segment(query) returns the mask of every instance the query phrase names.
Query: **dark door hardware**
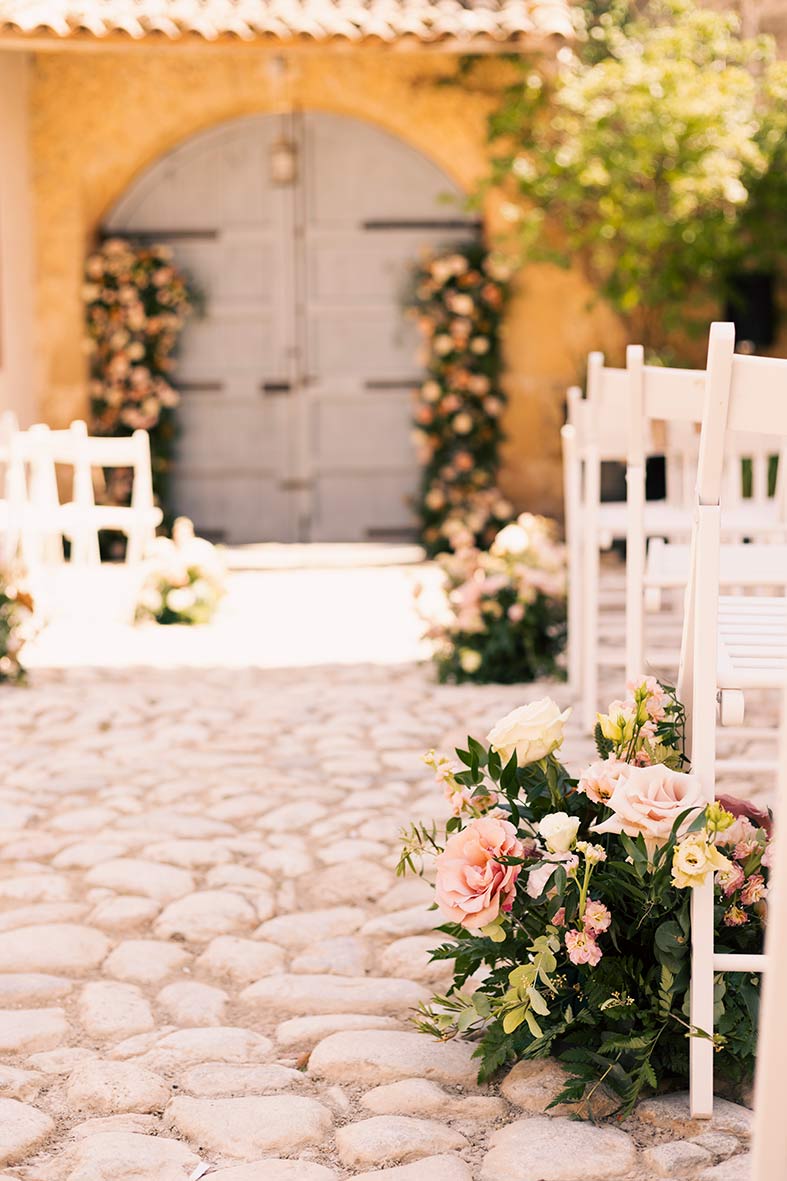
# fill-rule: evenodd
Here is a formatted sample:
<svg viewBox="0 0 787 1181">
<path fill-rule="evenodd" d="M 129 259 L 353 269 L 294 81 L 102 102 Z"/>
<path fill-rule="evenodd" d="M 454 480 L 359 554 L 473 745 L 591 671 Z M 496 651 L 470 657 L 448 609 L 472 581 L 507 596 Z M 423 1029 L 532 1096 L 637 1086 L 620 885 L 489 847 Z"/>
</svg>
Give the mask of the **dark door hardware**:
<svg viewBox="0 0 787 1181">
<path fill-rule="evenodd" d="M 426 230 L 467 231 L 478 232 L 482 226 L 481 219 L 471 220 L 458 218 L 440 219 L 417 218 L 415 219 L 372 219 L 364 220 L 361 224 L 361 228 L 368 231 L 399 231 L 404 230 L 415 231 Z"/>
<path fill-rule="evenodd" d="M 416 378 L 410 379 L 371 379 L 364 382 L 364 387 L 367 391 L 374 392 L 397 391 L 411 391 L 416 388 L 421 384 L 420 379 Z"/>
</svg>

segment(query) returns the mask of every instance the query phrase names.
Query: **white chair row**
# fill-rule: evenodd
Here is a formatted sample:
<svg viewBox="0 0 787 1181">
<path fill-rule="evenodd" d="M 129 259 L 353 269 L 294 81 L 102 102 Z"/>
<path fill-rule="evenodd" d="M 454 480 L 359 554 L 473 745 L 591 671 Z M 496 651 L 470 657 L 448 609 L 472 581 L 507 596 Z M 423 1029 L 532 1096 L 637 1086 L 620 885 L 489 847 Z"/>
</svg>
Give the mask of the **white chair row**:
<svg viewBox="0 0 787 1181">
<path fill-rule="evenodd" d="M 620 533 L 619 506 L 607 512 L 599 502 L 599 459 L 626 457 L 627 622 L 626 663 L 629 674 L 642 672 L 642 614 L 649 588 L 686 587 L 678 691 L 687 709 L 687 740 L 694 773 L 700 776 L 708 801 L 715 796 L 717 722 L 739 721 L 750 689 L 774 690 L 781 699 L 778 818 L 787 815 L 787 550 L 783 540 L 787 524 L 783 501 L 787 428 L 787 361 L 735 355 L 733 325 L 716 323 L 712 328 L 705 371 L 670 370 L 645 365 L 641 348 L 629 348 L 626 370 L 608 370 L 594 361 L 596 386 L 583 403 L 572 394 L 570 420 L 564 430 L 568 543 L 573 579 L 571 677 L 584 693 L 583 714 L 593 724 L 596 682 L 582 662 L 593 647 L 583 606 L 590 598 L 597 621 L 599 546 Z M 717 955 L 714 946 L 713 883 L 692 892 L 691 1022 L 698 1028 L 712 1033 L 715 976 L 724 971 L 762 971 L 767 964 L 759 1045 L 755 1149 L 755 1181 L 773 1181 L 784 1165 L 785 1141 L 780 1085 L 787 1039 L 782 1000 L 787 991 L 787 961 L 783 933 L 787 918 L 787 840 L 777 841 L 766 956 Z M 682 447 L 667 455 L 668 483 L 671 464 L 680 466 L 684 496 L 691 467 L 690 453 L 699 424 L 695 488 L 688 504 L 673 507 L 688 513 L 690 545 L 669 539 L 686 536 L 686 525 L 668 502 L 653 507 L 645 501 L 645 464 L 656 418 L 665 426 L 665 440 L 680 438 Z M 691 1109 L 695 1117 L 710 1117 L 713 1103 L 713 1043 L 693 1036 L 690 1043 Z M 766 466 L 772 455 L 780 455 L 782 488 L 768 496 Z M 743 498 L 740 492 L 742 456 L 752 457 L 754 496 Z M 742 589 L 777 587 L 777 594 L 742 594 Z M 598 443 L 610 432 L 618 435 L 614 445 Z M 738 594 L 722 597 L 724 587 L 734 587 Z M 602 390 L 604 408 L 600 413 L 597 390 Z M 619 438 L 622 423 L 628 438 Z"/>
<path fill-rule="evenodd" d="M 779 689 L 782 700 L 781 751 L 776 825 L 787 809 L 787 598 L 747 596 L 720 597 L 725 447 L 732 436 L 757 430 L 779 446 L 787 435 L 787 360 L 735 355 L 734 325 L 714 324 L 711 330 L 707 366 L 703 376 L 700 448 L 693 512 L 689 576 L 684 623 L 678 691 L 687 708 L 687 738 L 693 773 L 700 778 L 708 801 L 715 799 L 717 703 L 727 693 L 745 694 L 751 688 Z M 759 1037 L 756 1101 L 755 1180 L 772 1181 L 784 1166 L 781 1101 L 782 1052 L 787 1045 L 783 1000 L 787 987 L 787 960 L 782 953 L 772 960 L 768 956 L 783 943 L 783 931 L 774 927 L 784 908 L 784 892 L 787 887 L 787 840 L 777 840 L 772 877 L 777 892 L 768 925 L 766 956 L 718 955 L 714 948 L 714 888 L 712 880 L 692 893 L 691 1025 L 713 1032 L 714 982 L 717 972 L 768 971 Z M 713 1045 L 707 1038 L 690 1038 L 691 1108 L 695 1117 L 710 1117 L 713 1105 Z M 667 413 L 678 415 L 678 405 L 673 401 Z"/>
<path fill-rule="evenodd" d="M 590 354 L 587 398 L 576 388 L 568 392 L 568 423 L 563 427 L 564 489 L 570 585 L 568 667 L 570 684 L 580 693 L 582 722 L 591 731 L 598 707 L 600 552 L 617 540 L 627 541 L 625 665 L 629 678 L 644 669 L 644 606 L 658 607 L 662 588 L 686 586 L 690 562 L 687 543 L 691 529 L 691 498 L 700 442 L 695 429 L 701 418 L 697 400 L 703 388 L 704 372 L 644 366 L 641 348 L 628 351 L 626 370 L 604 367 L 602 354 Z M 734 543 L 753 538 L 775 543 L 787 537 L 787 448 L 779 467 L 780 475 L 774 495 L 768 495 L 767 464 L 781 445 L 762 435 L 748 434 L 728 441 L 725 456 L 725 495 L 724 538 Z M 740 562 L 741 551 L 724 549 L 724 585 L 734 587 L 785 582 L 778 577 L 787 550 L 775 548 L 752 563 L 753 550 L 746 546 L 746 562 Z M 627 464 L 627 500 L 609 503 L 601 501 L 601 464 L 612 459 Z M 649 455 L 665 454 L 667 494 L 661 501 L 645 501 L 645 464 Z M 744 496 L 744 459 L 749 460 L 753 474 L 751 495 Z"/>
<path fill-rule="evenodd" d="M 22 432 L 6 419 L 0 439 L 0 462 L 5 468 L 5 494 L 0 515 L 3 557 L 7 562 L 19 557 L 30 567 L 57 565 L 64 561 L 63 538 L 70 543 L 70 563 L 86 567 L 100 563 L 99 533 L 105 530 L 123 533 L 127 539 L 125 561 L 131 565 L 140 562 L 162 519 L 161 510 L 154 504 L 149 437 L 142 429 L 127 437 L 101 437 L 88 435 L 85 423 L 77 420 L 66 430 L 51 430 L 42 423 Z M 129 505 L 96 504 L 93 477 L 109 468 L 129 469 L 132 477 Z M 62 503 L 58 491 L 58 468 L 70 469 L 71 496 Z"/>
</svg>

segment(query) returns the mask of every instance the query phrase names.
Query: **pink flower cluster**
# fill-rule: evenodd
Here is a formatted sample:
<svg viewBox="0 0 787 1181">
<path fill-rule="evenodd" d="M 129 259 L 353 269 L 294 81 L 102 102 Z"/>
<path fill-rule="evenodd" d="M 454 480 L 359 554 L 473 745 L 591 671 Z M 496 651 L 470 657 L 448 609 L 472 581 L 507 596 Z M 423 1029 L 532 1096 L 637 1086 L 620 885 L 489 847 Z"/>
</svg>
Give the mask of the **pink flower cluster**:
<svg viewBox="0 0 787 1181">
<path fill-rule="evenodd" d="M 582 928 L 567 930 L 564 938 L 570 961 L 576 965 L 588 964 L 593 967 L 599 962 L 603 954 L 597 940 L 598 936 L 609 928 L 611 921 L 611 914 L 604 904 L 596 900 L 588 899 L 585 908 Z"/>
<path fill-rule="evenodd" d="M 732 860 L 730 868 L 717 873 L 716 882 L 728 904 L 723 917 L 725 925 L 735 927 L 747 925 L 754 914 L 765 905 L 768 893 L 768 886 L 762 869 L 770 867 L 772 823 L 770 813 L 746 801 L 729 796 L 720 796 L 718 802 L 736 818 L 732 825 L 718 834 L 716 843 L 725 849 Z"/>
</svg>

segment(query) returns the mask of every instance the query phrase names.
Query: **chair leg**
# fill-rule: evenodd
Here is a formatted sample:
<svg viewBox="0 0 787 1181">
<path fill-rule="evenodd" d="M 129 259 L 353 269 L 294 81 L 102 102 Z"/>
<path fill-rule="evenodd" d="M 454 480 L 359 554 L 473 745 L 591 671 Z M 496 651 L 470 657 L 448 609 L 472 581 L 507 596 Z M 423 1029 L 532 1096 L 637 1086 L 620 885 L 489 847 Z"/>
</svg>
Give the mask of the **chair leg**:
<svg viewBox="0 0 787 1181">
<path fill-rule="evenodd" d="M 695 531 L 695 549 L 687 610 L 687 632 L 684 636 L 684 648 L 691 646 L 691 650 L 682 652 L 681 684 L 691 678 L 691 695 L 685 702 L 690 721 L 689 753 L 694 774 L 700 779 L 707 799 L 713 801 L 715 794 L 715 765 L 718 603 L 720 516 L 718 506 L 700 506 Z M 691 905 L 691 976 L 690 1017 L 692 1026 L 709 1035 L 713 1035 L 714 981 L 714 888 L 712 882 L 693 890 Z M 708 1038 L 694 1036 L 690 1042 L 690 1103 L 694 1118 L 710 1118 L 713 1110 L 713 1044 Z"/>
<path fill-rule="evenodd" d="M 585 510 L 583 546 L 584 553 L 582 595 L 583 600 L 582 699 L 582 726 L 588 732 L 592 732 L 595 726 L 598 707 L 598 650 L 600 561 L 598 533 L 598 507 L 600 496 L 600 463 L 596 457 L 589 457 L 585 469 Z"/>
<path fill-rule="evenodd" d="M 784 998 L 787 993 L 787 944 L 783 937 L 787 924 L 787 844 L 782 836 L 787 815 L 787 685 L 782 691 L 782 708 L 780 724 L 780 772 L 775 812 L 777 819 L 775 854 L 776 864 L 771 867 L 766 938 L 767 971 L 763 980 L 756 1071 L 752 1181 L 770 1181 L 783 1175 L 787 1152 L 787 1121 L 784 1117 L 784 1063 L 787 1052 L 787 1030 L 784 1023 Z"/>
<path fill-rule="evenodd" d="M 581 480 L 580 463 L 577 453 L 574 428 L 567 425 L 562 430 L 564 475 L 564 512 L 568 570 L 567 631 L 567 672 L 569 688 L 575 695 L 581 691 L 582 650 L 582 624 L 583 612 L 581 591 L 582 575 L 581 502 Z"/>
<path fill-rule="evenodd" d="M 645 493 L 645 469 L 641 466 L 628 468 L 626 475 L 627 489 L 626 601 L 625 612 L 626 644 L 626 678 L 629 683 L 644 674 L 644 608 L 645 540 L 643 524 Z"/>
<path fill-rule="evenodd" d="M 712 883 L 692 890 L 691 909 L 691 972 L 690 1017 L 692 1027 L 710 1035 L 713 1031 L 714 987 L 713 957 L 714 953 L 714 889 Z M 691 1036 L 690 1041 L 690 1104 L 692 1118 L 711 1118 L 713 1110 L 713 1044 L 707 1037 Z"/>
</svg>

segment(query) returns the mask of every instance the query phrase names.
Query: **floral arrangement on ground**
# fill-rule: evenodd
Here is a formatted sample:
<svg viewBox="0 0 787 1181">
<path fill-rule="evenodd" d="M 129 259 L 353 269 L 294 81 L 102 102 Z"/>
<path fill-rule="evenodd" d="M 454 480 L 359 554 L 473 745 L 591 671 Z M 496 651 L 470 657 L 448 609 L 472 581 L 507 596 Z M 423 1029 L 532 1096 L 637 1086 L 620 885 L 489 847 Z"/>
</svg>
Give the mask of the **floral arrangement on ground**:
<svg viewBox="0 0 787 1181">
<path fill-rule="evenodd" d="M 426 618 L 429 624 L 426 635 L 435 642 L 435 658 L 439 680 L 513 683 L 556 674 L 557 659 L 565 644 L 565 600 L 566 592 L 565 549 L 556 539 L 556 525 L 545 518 L 526 513 L 497 533 L 488 552 L 476 548 L 474 533 L 467 527 L 452 532 L 453 553 L 440 555 L 438 561 L 445 576 L 446 596 L 443 613 Z"/>
<path fill-rule="evenodd" d="M 21 661 L 21 653 L 27 638 L 33 611 L 33 601 L 30 595 L 20 587 L 15 579 L 9 574 L 4 574 L 0 569 L 0 683 L 20 683 L 25 680 L 26 672 Z"/>
<path fill-rule="evenodd" d="M 487 546 L 501 526 L 511 520 L 514 510 L 496 488 L 502 432 L 500 419 L 507 401 L 501 385 L 502 360 L 500 326 L 508 295 L 508 270 L 502 261 L 487 252 L 481 243 L 470 242 L 426 258 L 415 272 L 407 306 L 416 321 L 424 343 L 423 356 L 426 378 L 416 393 L 413 439 L 423 470 L 417 505 L 422 543 L 431 557 L 450 548 L 451 530 L 470 527 L 479 546 Z"/>
<path fill-rule="evenodd" d="M 400 868 L 422 871 L 428 854 L 436 858 L 436 902 L 447 921 L 440 929 L 447 938 L 432 958 L 453 961 L 453 988 L 420 1009 L 418 1028 L 442 1039 L 460 1036 L 476 1041 L 482 1080 L 513 1060 L 556 1056 L 566 1069 L 566 1086 L 554 1101 L 576 1103 L 581 1114 L 594 1114 L 594 1103 L 604 1094 L 616 1109 L 627 1114 L 644 1090 L 683 1085 L 688 1075 L 688 1037 L 711 1037 L 717 1052 L 717 1071 L 734 1087 L 749 1081 L 754 1066 L 760 977 L 744 972 L 716 977 L 714 1030 L 692 1029 L 689 1018 L 690 900 L 692 888 L 715 882 L 716 951 L 751 954 L 762 950 L 771 848 L 771 814 L 730 796 L 708 803 L 699 780 L 684 768 L 684 711 L 673 689 L 647 677 L 598 719 L 596 734 L 599 758 L 574 779 L 558 759 L 567 717 L 549 697 L 517 709 L 493 726 L 485 744 L 469 738 L 456 763 L 431 751 L 427 758 L 452 807 L 443 837 L 434 826 L 414 825 L 406 835 Z"/>
<path fill-rule="evenodd" d="M 174 365 L 173 353 L 186 320 L 194 309 L 196 295 L 183 275 L 174 264 L 170 248 L 163 245 L 136 245 L 119 238 L 109 238 L 86 260 L 86 277 L 83 289 L 90 368 L 91 431 L 100 435 L 126 435 L 140 428 L 150 431 L 154 489 L 160 503 L 166 505 L 167 483 L 177 433 L 175 411 L 180 397 L 170 381 Z M 117 488 L 111 489 L 117 502 L 123 503 L 126 491 L 120 474 Z"/>
<path fill-rule="evenodd" d="M 209 541 L 195 536 L 192 522 L 186 518 L 178 518 L 173 525 L 172 538 L 159 537 L 153 542 L 146 560 L 146 571 L 136 610 L 136 621 L 163 624 L 206 624 L 212 619 L 226 590 L 226 574 L 224 564 L 218 550 Z"/>
</svg>

